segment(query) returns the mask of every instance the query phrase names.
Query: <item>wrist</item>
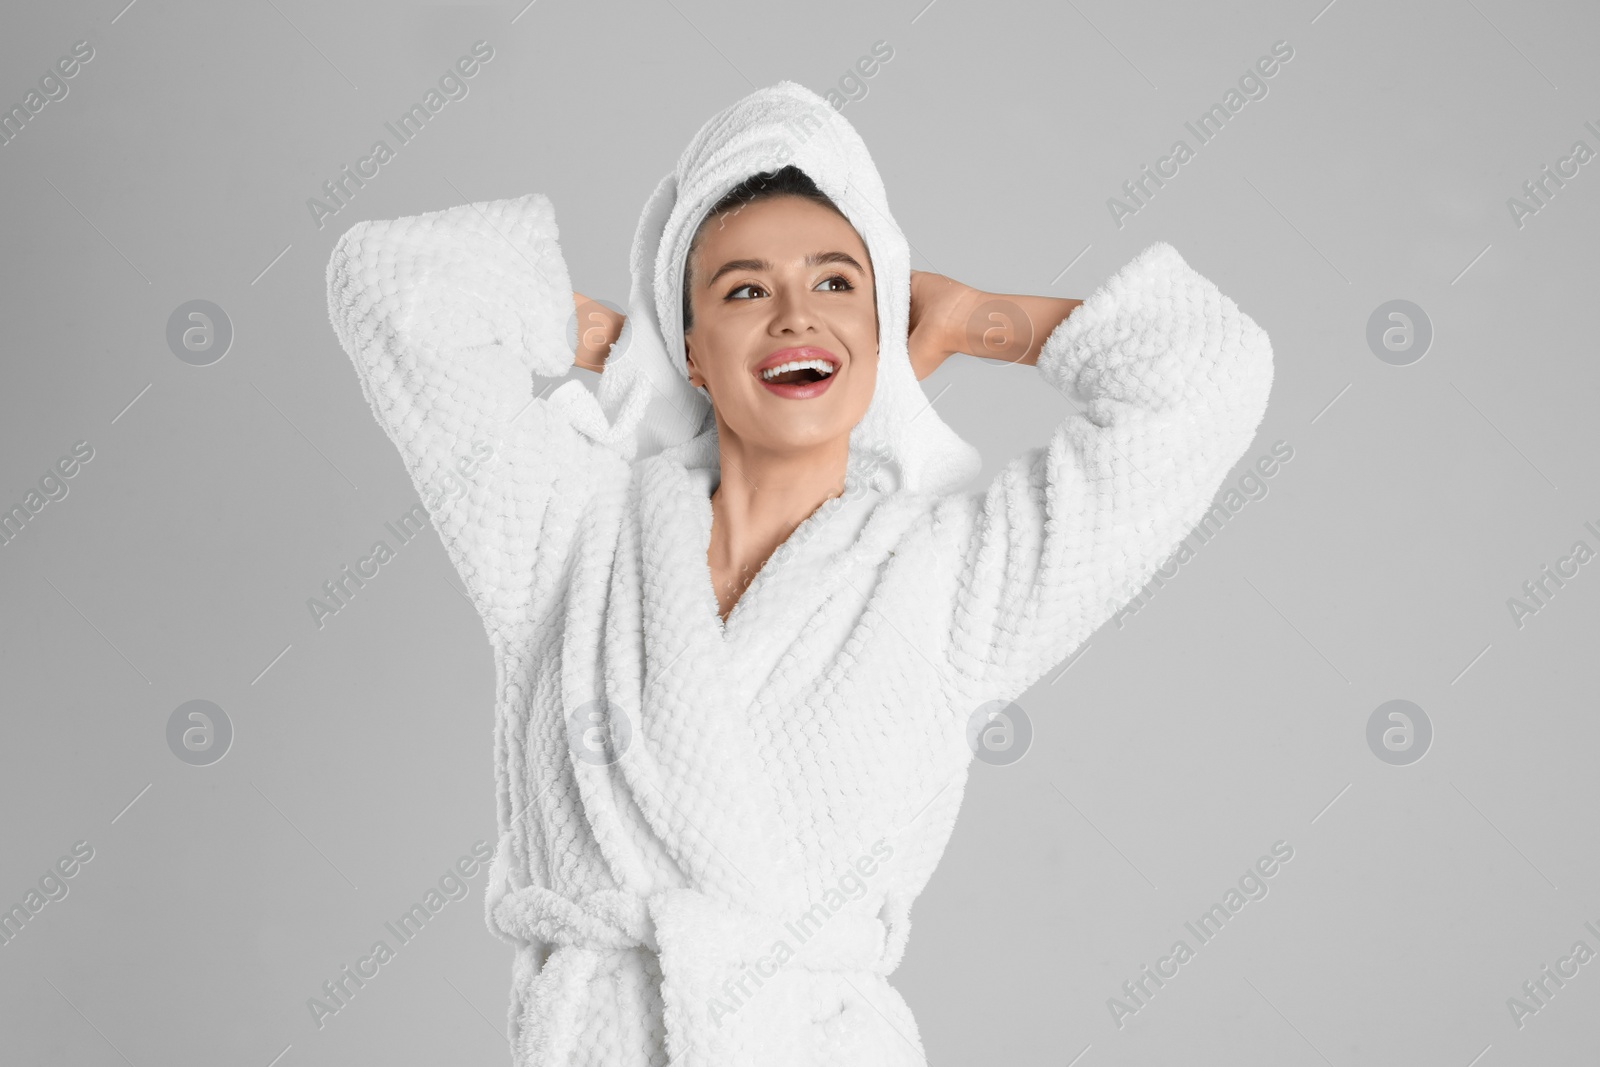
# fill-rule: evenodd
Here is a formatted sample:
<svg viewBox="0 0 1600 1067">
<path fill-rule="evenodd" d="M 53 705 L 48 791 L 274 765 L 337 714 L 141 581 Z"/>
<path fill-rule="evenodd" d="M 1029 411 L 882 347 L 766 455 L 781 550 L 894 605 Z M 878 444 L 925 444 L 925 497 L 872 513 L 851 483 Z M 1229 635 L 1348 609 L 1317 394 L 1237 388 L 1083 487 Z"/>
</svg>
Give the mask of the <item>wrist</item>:
<svg viewBox="0 0 1600 1067">
<path fill-rule="evenodd" d="M 946 355 L 958 353 L 982 355 L 982 351 L 975 351 L 973 337 L 982 335 L 985 325 L 977 320 L 980 308 L 994 297 L 991 293 L 952 280 L 952 284 L 960 287 L 950 300 L 943 330 L 941 346 Z"/>
<path fill-rule="evenodd" d="M 624 316 L 613 311 L 603 304 L 574 292 L 576 331 L 576 347 L 574 365 L 601 373 L 611 348 L 621 334 Z"/>
</svg>

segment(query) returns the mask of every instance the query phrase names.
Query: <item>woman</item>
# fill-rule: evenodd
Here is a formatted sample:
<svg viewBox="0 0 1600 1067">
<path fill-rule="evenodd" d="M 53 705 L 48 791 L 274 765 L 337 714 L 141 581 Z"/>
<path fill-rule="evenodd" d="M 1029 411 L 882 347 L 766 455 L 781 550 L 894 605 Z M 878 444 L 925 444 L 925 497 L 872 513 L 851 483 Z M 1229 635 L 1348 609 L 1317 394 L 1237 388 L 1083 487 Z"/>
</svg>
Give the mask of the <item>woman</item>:
<svg viewBox="0 0 1600 1067">
<path fill-rule="evenodd" d="M 512 1054 L 520 1064 L 925 1065 L 914 1017 L 888 980 L 907 944 L 910 908 L 946 847 L 976 744 L 992 715 L 1059 663 L 1139 588 L 1193 527 L 1260 424 L 1272 379 L 1267 335 L 1165 243 L 1153 244 L 1082 301 L 988 294 L 909 268 L 909 251 L 861 138 L 820 96 L 788 81 L 751 94 L 706 123 L 646 204 L 634 242 L 627 321 L 572 293 L 549 201 L 537 194 L 352 228 L 329 262 L 329 313 L 376 416 L 400 451 L 487 628 L 497 664 L 496 762 L 500 842 L 485 901 L 489 926 L 513 944 Z M 961 491 L 979 456 L 941 421 L 916 383 L 951 353 L 1029 363 L 1075 403 L 1047 443 L 1015 459 L 981 492 Z M 530 374 L 563 375 L 575 360 L 603 370 L 595 394 L 576 381 L 535 397 Z M 602 328 L 563 337 L 574 308 Z M 455 474 L 465 491 L 437 492 Z"/>
<path fill-rule="evenodd" d="M 682 289 L 688 381 L 711 397 L 717 431 L 719 469 L 738 473 L 713 489 L 709 569 L 724 621 L 755 572 L 824 500 L 843 493 L 850 431 L 865 414 L 876 382 L 878 324 L 870 255 L 849 221 L 803 172 L 791 165 L 772 173 L 756 174 L 729 192 L 704 218 L 691 241 Z M 930 272 L 911 271 L 909 349 L 917 379 L 925 378 L 969 342 L 968 326 L 983 323 L 980 356 L 1033 366 L 1045 338 L 1080 300 L 1010 295 L 1000 299 Z M 625 325 L 623 317 L 576 292 L 577 316 L 594 327 L 581 331 L 575 365 L 599 371 Z M 979 308 L 987 303 L 1002 306 L 1024 322 L 980 319 Z"/>
</svg>

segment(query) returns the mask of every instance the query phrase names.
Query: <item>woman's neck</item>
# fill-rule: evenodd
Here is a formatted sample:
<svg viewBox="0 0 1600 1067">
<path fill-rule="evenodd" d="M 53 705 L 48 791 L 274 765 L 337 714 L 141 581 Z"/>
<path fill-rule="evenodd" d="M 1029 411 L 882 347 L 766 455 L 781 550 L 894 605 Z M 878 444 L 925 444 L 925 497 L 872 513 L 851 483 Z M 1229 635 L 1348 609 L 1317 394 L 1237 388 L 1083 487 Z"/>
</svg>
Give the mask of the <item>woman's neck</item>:
<svg viewBox="0 0 1600 1067">
<path fill-rule="evenodd" d="M 828 499 L 843 493 L 848 451 L 848 435 L 806 450 L 777 452 L 751 448 L 719 426 L 720 481 L 711 498 L 713 522 L 708 549 L 708 563 L 722 618 L 726 619 L 755 574 L 794 529 Z"/>
</svg>

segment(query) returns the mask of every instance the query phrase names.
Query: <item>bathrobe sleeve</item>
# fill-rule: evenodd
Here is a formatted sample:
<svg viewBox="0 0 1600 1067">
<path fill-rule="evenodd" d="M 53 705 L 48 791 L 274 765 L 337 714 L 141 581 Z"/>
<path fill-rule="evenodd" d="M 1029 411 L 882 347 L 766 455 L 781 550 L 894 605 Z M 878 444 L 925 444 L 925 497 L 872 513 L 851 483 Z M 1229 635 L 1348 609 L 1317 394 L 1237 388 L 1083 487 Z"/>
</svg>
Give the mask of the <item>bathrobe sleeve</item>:
<svg viewBox="0 0 1600 1067">
<path fill-rule="evenodd" d="M 329 314 L 338 339 L 353 362 L 372 412 L 404 460 L 418 494 L 492 639 L 519 637 L 539 617 L 560 573 L 588 487 L 595 446 L 577 433 L 549 400 L 535 397 L 533 375 L 564 376 L 574 362 L 565 334 L 575 306 L 551 204 L 542 193 L 512 199 L 468 204 L 417 216 L 356 224 L 339 239 L 327 267 Z"/>
<path fill-rule="evenodd" d="M 950 554 L 956 578 L 948 655 L 962 688 L 959 711 L 967 714 L 991 700 L 1012 700 L 1072 653 L 1143 586 L 1206 512 L 1225 477 L 1247 448 L 1264 414 L 1274 372 L 1268 335 L 1168 244 L 1158 241 L 1125 265 L 1064 319 L 1047 338 L 1036 365 L 1041 376 L 1066 394 L 1073 408 L 1046 443 L 1012 460 L 984 491 L 948 497 L 935 508 L 935 536 Z"/>
</svg>

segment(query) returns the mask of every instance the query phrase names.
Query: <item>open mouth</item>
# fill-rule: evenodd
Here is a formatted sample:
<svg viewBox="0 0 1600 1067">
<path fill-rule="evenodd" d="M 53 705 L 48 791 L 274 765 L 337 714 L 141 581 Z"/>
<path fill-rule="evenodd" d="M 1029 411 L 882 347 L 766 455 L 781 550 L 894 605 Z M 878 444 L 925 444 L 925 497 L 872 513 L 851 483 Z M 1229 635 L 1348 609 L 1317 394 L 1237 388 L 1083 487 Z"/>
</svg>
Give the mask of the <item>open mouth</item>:
<svg viewBox="0 0 1600 1067">
<path fill-rule="evenodd" d="M 772 352 L 753 372 L 764 387 L 773 394 L 790 399 L 807 399 L 820 395 L 827 390 L 841 366 L 839 359 L 825 349 L 812 346 L 804 346 Z"/>
<path fill-rule="evenodd" d="M 760 372 L 763 382 L 777 384 L 798 384 L 818 382 L 833 375 L 835 369 L 834 365 L 826 360 L 814 359 L 787 362 Z"/>
</svg>

